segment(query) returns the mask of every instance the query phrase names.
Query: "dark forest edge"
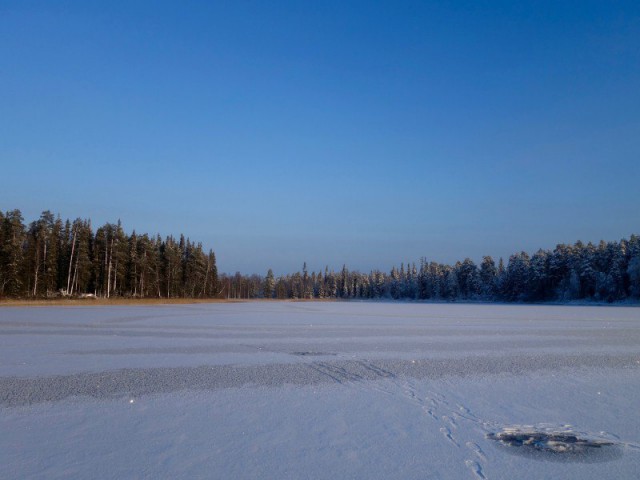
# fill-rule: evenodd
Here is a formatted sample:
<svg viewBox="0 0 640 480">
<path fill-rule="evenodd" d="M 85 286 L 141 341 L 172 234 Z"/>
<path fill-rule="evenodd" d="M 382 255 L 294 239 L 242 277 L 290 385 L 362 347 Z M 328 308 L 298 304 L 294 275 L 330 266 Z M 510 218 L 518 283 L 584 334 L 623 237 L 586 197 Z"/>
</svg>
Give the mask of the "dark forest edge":
<svg viewBox="0 0 640 480">
<path fill-rule="evenodd" d="M 90 220 L 63 221 L 46 210 L 39 219 L 26 225 L 19 209 L 0 213 L 0 299 L 48 299 L 94 297 L 109 299 L 261 299 L 382 299 L 440 301 L 537 302 L 638 302 L 640 298 L 640 239 L 636 234 L 616 242 L 560 244 L 553 250 L 539 250 L 530 257 L 525 251 L 511 255 L 506 265 L 501 258 L 497 263 L 486 255 L 478 267 L 470 258 L 451 266 L 421 259 L 418 263 L 400 264 L 388 273 L 377 270 L 366 273 L 351 271 L 345 266 L 338 272 L 325 268 L 324 272 L 309 272 L 304 264 L 302 271 L 276 277 L 270 269 L 266 275 L 218 274 L 214 251 L 205 252 L 201 243 L 193 243 L 189 238 L 132 233 L 127 236 L 120 223 L 107 223 L 93 231 Z"/>
<path fill-rule="evenodd" d="M 107 223 L 93 231 L 90 220 L 63 221 L 48 211 L 43 212 L 39 219 L 25 226 L 19 209 L 0 214 L 0 298 L 56 298 L 60 297 L 141 298 L 214 298 L 220 295 L 215 255 L 213 251 L 205 253 L 200 243 L 196 244 L 181 235 L 179 239 L 169 236 L 163 239 L 158 235 L 138 234 L 134 231 L 127 236 L 120 223 Z"/>
</svg>

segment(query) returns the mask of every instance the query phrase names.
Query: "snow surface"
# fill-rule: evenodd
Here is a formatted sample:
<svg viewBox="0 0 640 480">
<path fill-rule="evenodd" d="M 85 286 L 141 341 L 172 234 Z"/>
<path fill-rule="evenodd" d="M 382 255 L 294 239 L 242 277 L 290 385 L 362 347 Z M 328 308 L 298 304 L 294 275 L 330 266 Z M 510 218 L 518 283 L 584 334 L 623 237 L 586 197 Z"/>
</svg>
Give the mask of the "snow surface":
<svg viewBox="0 0 640 480">
<path fill-rule="evenodd" d="M 208 304 L 148 307 L 0 308 L 0 478 L 185 478 L 440 479 L 639 478 L 640 459 L 640 309 L 624 307 L 575 307 L 343 302 L 322 303 L 254 302 L 237 304 Z M 568 433 L 606 446 L 575 455 L 507 446 L 488 437 L 503 431 Z"/>
</svg>

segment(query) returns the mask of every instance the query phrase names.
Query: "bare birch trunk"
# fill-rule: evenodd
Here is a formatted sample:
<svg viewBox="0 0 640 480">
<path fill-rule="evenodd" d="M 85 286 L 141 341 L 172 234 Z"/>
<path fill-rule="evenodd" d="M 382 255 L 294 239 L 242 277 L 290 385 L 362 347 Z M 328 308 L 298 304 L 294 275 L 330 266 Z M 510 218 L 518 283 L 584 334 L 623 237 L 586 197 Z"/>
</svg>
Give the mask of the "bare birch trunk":
<svg viewBox="0 0 640 480">
<path fill-rule="evenodd" d="M 34 282 L 33 295 L 35 298 L 37 291 L 38 278 L 39 266 L 40 263 L 39 258 L 39 247 L 36 241 L 36 261 L 34 277 Z"/>
<path fill-rule="evenodd" d="M 108 268 L 107 289 L 107 293 L 106 298 L 110 298 L 111 276 L 112 265 L 113 245 L 113 239 L 112 237 L 110 250 L 108 258 Z"/>
<path fill-rule="evenodd" d="M 45 283 L 48 283 L 46 282 L 47 276 L 46 277 L 47 272 L 46 268 L 47 262 L 47 243 L 46 239 L 44 245 L 43 258 L 43 262 L 44 270 L 43 274 L 45 275 Z M 47 296 L 48 294 L 48 288 L 47 290 Z"/>
<path fill-rule="evenodd" d="M 73 256 L 75 248 L 76 238 L 77 232 L 77 228 L 74 230 L 72 242 L 71 257 L 70 255 L 69 266 L 67 283 L 66 294 L 70 296 L 70 289 L 71 273 L 73 261 Z"/>
<path fill-rule="evenodd" d="M 73 278 L 71 284 L 71 291 L 70 295 L 73 295 L 74 290 L 77 291 L 78 289 L 78 270 L 79 256 L 76 256 L 76 260 L 75 265 Z"/>
<path fill-rule="evenodd" d="M 171 264 L 170 261 L 167 270 L 167 298 L 170 298 L 170 292 L 171 274 L 172 270 L 171 268 Z"/>
<path fill-rule="evenodd" d="M 157 263 L 156 266 L 155 271 L 157 291 L 158 298 L 161 298 L 161 293 L 160 286 L 161 288 L 159 277 L 159 271 Z"/>
<path fill-rule="evenodd" d="M 106 271 L 108 266 L 108 252 L 109 250 L 106 237 L 106 233 L 105 236 L 105 245 L 104 266 L 104 270 L 102 271 Z M 101 288 L 101 296 L 106 296 L 106 292 L 104 291 L 105 283 L 104 278 L 102 279 Z M 107 279 L 107 284 L 106 288 L 108 289 L 108 283 L 110 279 Z"/>
<path fill-rule="evenodd" d="M 118 265 L 118 261 L 116 260 L 114 268 L 114 280 L 113 289 L 114 293 L 117 292 L 117 279 Z"/>
</svg>

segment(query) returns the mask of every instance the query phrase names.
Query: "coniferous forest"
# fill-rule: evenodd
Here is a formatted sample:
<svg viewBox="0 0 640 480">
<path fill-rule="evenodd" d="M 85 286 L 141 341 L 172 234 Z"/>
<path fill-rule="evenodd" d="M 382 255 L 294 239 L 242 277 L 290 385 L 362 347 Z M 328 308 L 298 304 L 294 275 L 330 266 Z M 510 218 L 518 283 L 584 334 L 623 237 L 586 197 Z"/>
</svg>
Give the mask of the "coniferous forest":
<svg viewBox="0 0 640 480">
<path fill-rule="evenodd" d="M 195 244 L 181 236 L 178 240 L 171 236 L 164 239 L 134 232 L 127 236 L 120 223 L 107 223 L 94 231 L 90 220 L 63 221 L 48 211 L 43 212 L 39 219 L 25 226 L 20 210 L 12 210 L 0 215 L 0 297 L 45 297 L 94 295 L 101 297 L 156 297 L 165 298 L 186 297 L 190 298 L 215 297 L 219 294 L 216 261 L 213 251 L 204 252 L 201 244 Z"/>
<path fill-rule="evenodd" d="M 218 274 L 214 251 L 205 252 L 201 244 L 187 239 L 125 232 L 120 223 L 108 223 L 94 230 L 90 220 L 63 221 L 46 210 L 38 219 L 26 225 L 20 210 L 0 212 L 0 298 L 44 298 L 84 296 L 139 298 L 263 298 L 290 299 L 394 299 L 447 301 L 550 302 L 587 301 L 612 302 L 640 300 L 640 239 L 637 235 L 615 242 L 560 244 L 553 250 L 539 250 L 532 255 L 522 252 L 511 255 L 507 262 L 486 255 L 478 267 L 470 258 L 448 265 L 422 259 L 393 267 L 389 273 L 376 270 L 365 273 L 350 270 L 345 266 L 338 272 L 328 269 L 310 273 L 304 263 L 302 271 L 276 277 L 270 269 L 266 275 Z"/>
</svg>

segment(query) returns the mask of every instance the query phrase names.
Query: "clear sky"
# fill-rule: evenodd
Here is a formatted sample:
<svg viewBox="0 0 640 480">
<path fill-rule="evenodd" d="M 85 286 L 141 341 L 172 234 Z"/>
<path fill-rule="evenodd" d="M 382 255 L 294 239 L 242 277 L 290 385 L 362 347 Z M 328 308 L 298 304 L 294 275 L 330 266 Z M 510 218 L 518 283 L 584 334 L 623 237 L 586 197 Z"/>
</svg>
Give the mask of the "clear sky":
<svg viewBox="0 0 640 480">
<path fill-rule="evenodd" d="M 615 240 L 640 231 L 640 1 L 457 2 L 244 1 L 0 2 L 0 210 L 19 208 L 28 222 L 46 208 L 66 218 L 89 217 L 96 224 L 121 219 L 126 231 L 185 235 L 216 251 L 221 272 L 265 273 L 270 266 L 278 273 L 298 270 L 305 260 L 311 270 L 347 266 L 366 271 L 425 257 L 442 262 L 550 248 L 561 242 Z"/>
</svg>

